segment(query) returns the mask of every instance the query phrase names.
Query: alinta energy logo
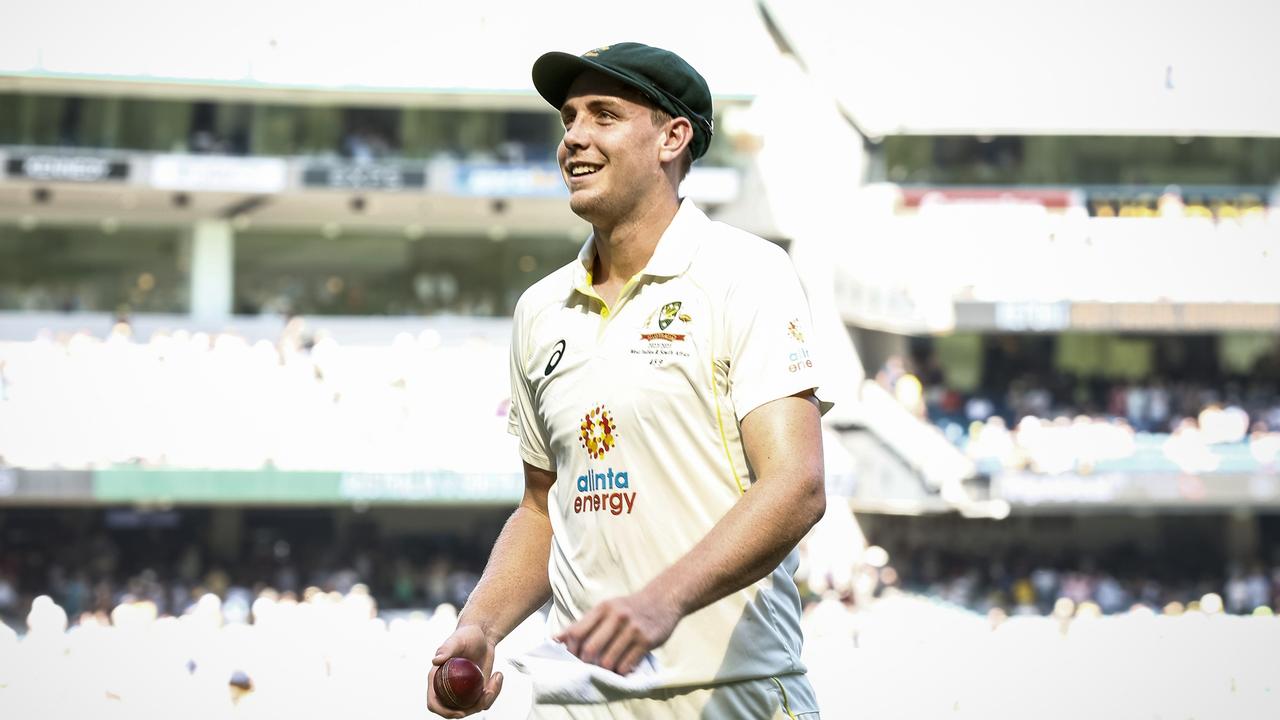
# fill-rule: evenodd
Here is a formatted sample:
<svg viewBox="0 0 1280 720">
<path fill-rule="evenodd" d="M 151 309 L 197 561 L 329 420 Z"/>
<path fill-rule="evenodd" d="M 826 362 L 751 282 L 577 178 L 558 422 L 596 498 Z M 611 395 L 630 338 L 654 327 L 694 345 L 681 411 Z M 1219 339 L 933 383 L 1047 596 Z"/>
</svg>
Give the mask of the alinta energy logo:
<svg viewBox="0 0 1280 720">
<path fill-rule="evenodd" d="M 633 512 L 636 492 L 630 490 L 630 479 L 627 471 L 607 467 L 604 471 L 588 466 L 586 472 L 577 478 L 578 495 L 574 496 L 574 513 L 605 511 L 615 516 Z M 580 424 L 580 443 L 592 460 L 600 460 L 616 445 L 619 435 L 617 425 L 606 407 L 602 404 L 586 412 Z"/>
<path fill-rule="evenodd" d="M 588 455 L 594 459 L 600 459 L 616 444 L 615 431 L 616 427 L 610 414 L 602 404 L 587 412 L 584 417 L 580 426 L 580 443 L 587 451 Z"/>
<path fill-rule="evenodd" d="M 805 337 L 800 325 L 799 319 L 793 319 L 788 323 L 787 331 L 791 338 L 800 343 L 799 347 L 787 354 L 788 368 L 789 372 L 796 373 L 813 367 L 813 361 L 808 350 L 804 347 Z"/>
</svg>

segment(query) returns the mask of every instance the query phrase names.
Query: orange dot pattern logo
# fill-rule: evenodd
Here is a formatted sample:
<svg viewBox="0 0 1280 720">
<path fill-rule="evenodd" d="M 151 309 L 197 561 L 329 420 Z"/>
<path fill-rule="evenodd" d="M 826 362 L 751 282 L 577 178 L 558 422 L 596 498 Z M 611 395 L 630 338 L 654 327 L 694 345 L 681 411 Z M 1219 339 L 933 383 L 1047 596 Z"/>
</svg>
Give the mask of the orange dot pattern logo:
<svg viewBox="0 0 1280 720">
<path fill-rule="evenodd" d="M 616 443 L 616 426 L 607 409 L 602 405 L 589 411 L 585 414 L 580 426 L 580 443 L 592 459 L 601 459 Z"/>
<path fill-rule="evenodd" d="M 793 319 L 788 324 L 788 333 L 796 340 L 801 343 L 805 342 L 804 335 L 800 328 L 798 319 Z"/>
</svg>

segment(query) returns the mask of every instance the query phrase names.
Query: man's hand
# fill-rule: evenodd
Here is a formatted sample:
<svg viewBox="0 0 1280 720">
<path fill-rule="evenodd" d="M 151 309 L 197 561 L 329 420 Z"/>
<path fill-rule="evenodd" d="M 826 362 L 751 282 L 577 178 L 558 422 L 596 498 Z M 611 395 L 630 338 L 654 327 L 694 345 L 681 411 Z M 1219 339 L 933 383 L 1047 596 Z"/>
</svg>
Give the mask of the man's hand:
<svg viewBox="0 0 1280 720">
<path fill-rule="evenodd" d="M 648 592 L 642 591 L 635 594 L 606 600 L 592 609 L 578 621 L 562 631 L 554 639 L 564 643 L 569 651 L 584 661 L 594 664 L 622 675 L 628 674 L 650 651 L 666 642 L 681 619 L 682 613 L 670 599 L 651 596 Z"/>
<path fill-rule="evenodd" d="M 481 628 L 475 625 L 462 625 L 440 646 L 432 660 L 433 667 L 428 678 L 428 709 L 440 716 L 451 719 L 462 718 L 490 708 L 501 691 L 503 679 L 502 673 L 492 673 L 496 643 L 489 640 Z M 464 657 L 479 665 L 487 679 L 484 691 L 476 705 L 466 710 L 453 710 L 443 705 L 435 695 L 434 678 L 441 665 L 451 657 Z"/>
<path fill-rule="evenodd" d="M 459 616 L 457 630 L 437 649 L 429 679 L 428 706 L 431 711 L 446 718 L 460 718 L 490 708 L 502 688 L 502 673 L 492 674 L 496 644 L 551 597 L 551 590 L 547 572 L 552 533 L 547 507 L 548 492 L 557 477 L 554 471 L 542 469 L 525 462 L 525 497 L 508 520 L 495 544 L 484 572 Z M 459 711 L 445 708 L 434 695 L 434 677 L 440 666 L 451 657 L 464 657 L 476 663 L 487 677 L 485 689 L 476 705 L 469 710 Z"/>
</svg>

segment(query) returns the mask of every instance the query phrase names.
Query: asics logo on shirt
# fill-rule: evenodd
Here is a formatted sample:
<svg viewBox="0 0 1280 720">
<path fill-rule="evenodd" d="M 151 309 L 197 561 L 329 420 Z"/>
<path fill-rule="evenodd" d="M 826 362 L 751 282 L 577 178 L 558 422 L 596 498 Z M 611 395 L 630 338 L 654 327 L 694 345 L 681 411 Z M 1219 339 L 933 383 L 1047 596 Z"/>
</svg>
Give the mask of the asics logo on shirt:
<svg viewBox="0 0 1280 720">
<path fill-rule="evenodd" d="M 562 339 L 556 343 L 556 344 L 544 371 L 544 377 L 549 375 L 558 365 L 563 356 L 566 347 L 566 341 Z"/>
</svg>

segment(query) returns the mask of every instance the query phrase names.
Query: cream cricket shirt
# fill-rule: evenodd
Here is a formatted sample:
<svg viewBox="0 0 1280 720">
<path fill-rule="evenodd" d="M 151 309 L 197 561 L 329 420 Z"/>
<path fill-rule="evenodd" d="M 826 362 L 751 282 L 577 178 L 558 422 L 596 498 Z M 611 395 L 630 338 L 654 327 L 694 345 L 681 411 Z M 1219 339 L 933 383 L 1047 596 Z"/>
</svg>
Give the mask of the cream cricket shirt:
<svg viewBox="0 0 1280 720">
<path fill-rule="evenodd" d="M 524 293 L 513 314 L 511 432 L 519 437 L 521 457 L 532 465 L 557 472 L 548 500 L 554 536 L 548 565 L 554 603 L 549 621 L 552 633 L 568 626 L 600 601 L 635 592 L 693 548 L 753 482 L 739 435 L 740 419 L 764 403 L 818 386 L 818 362 L 807 343 L 810 311 L 789 258 L 781 248 L 750 234 L 711 220 L 686 199 L 665 232 L 645 269 L 627 282 L 614 306 L 608 308 L 590 286 L 594 244 L 589 239 L 577 260 L 544 278 Z M 797 560 L 794 552 L 770 576 L 685 618 L 665 645 L 653 652 L 665 686 L 699 685 L 801 672 L 800 600 L 792 577 Z"/>
</svg>

